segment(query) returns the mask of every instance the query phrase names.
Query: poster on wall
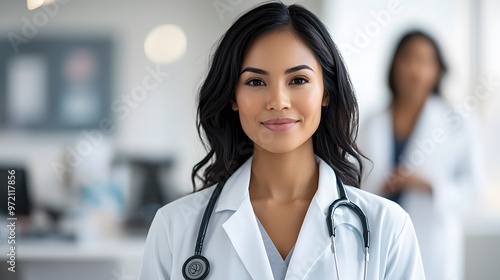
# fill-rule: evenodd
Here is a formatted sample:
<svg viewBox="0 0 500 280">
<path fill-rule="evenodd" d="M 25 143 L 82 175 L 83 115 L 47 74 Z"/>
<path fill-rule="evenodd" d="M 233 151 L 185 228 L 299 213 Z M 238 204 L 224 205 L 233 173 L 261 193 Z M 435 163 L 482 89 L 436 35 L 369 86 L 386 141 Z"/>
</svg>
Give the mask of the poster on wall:
<svg viewBox="0 0 500 280">
<path fill-rule="evenodd" d="M 100 120 L 110 117 L 110 100 L 112 95 L 112 41 L 108 38 L 46 38 L 33 40 L 23 45 L 17 53 L 8 40 L 0 41 L 0 130 L 64 130 L 98 128 Z"/>
</svg>

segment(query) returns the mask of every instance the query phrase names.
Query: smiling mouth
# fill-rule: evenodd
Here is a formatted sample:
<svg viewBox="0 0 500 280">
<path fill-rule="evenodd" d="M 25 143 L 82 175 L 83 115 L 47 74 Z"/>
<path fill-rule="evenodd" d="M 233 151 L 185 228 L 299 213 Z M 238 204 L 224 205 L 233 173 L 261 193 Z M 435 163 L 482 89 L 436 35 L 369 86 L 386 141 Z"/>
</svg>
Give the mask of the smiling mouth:
<svg viewBox="0 0 500 280">
<path fill-rule="evenodd" d="M 263 125 L 267 128 L 273 131 L 286 131 L 294 127 L 298 120 L 286 118 L 282 119 L 273 119 L 262 122 L 260 123 Z"/>
</svg>

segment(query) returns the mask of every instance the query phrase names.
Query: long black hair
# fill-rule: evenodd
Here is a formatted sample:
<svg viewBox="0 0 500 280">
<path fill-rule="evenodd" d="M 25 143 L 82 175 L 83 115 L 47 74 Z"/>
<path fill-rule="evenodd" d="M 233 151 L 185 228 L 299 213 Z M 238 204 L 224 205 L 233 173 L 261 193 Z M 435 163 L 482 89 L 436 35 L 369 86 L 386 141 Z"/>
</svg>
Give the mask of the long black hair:
<svg viewBox="0 0 500 280">
<path fill-rule="evenodd" d="M 392 95 L 393 100 L 396 94 L 395 81 L 395 72 L 394 68 L 395 62 L 402 49 L 408 45 L 412 39 L 417 38 L 422 38 L 429 42 L 434 49 L 439 66 L 439 72 L 437 81 L 432 90 L 434 95 L 441 95 L 440 87 L 442 78 L 447 71 L 447 67 L 444 60 L 442 53 L 436 41 L 430 35 L 423 31 L 419 30 L 413 30 L 404 34 L 398 43 L 391 62 L 390 67 L 388 79 L 388 82 Z"/>
<path fill-rule="evenodd" d="M 358 108 L 355 93 L 342 58 L 327 29 L 315 15 L 300 5 L 288 5 L 278 2 L 273 2 L 260 5 L 249 11 L 237 19 L 220 40 L 216 49 L 206 78 L 199 91 L 199 102 L 197 110 L 197 127 L 198 133 L 208 153 L 202 160 L 193 167 L 192 176 L 193 190 L 197 191 L 195 179 L 201 179 L 201 189 L 226 180 L 253 154 L 253 143 L 244 132 L 241 126 L 238 113 L 232 110 L 230 101 L 234 100 L 236 86 L 240 73 L 244 56 L 257 37 L 269 32 L 282 29 L 288 29 L 301 39 L 311 49 L 323 69 L 324 92 L 330 99 L 328 106 L 322 108 L 320 124 L 313 136 L 314 153 L 326 162 L 346 184 L 359 187 L 362 171 L 361 154 L 358 150 L 355 141 L 358 129 Z M 204 166 L 203 176 L 199 174 Z M 205 140 L 200 131 L 204 131 Z"/>
</svg>

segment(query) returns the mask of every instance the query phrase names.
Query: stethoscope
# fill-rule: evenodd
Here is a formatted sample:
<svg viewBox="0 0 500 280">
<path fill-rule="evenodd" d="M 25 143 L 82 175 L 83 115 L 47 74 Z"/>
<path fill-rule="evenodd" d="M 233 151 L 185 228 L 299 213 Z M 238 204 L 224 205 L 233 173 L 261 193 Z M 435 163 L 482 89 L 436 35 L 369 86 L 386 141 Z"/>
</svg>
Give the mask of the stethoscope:
<svg viewBox="0 0 500 280">
<path fill-rule="evenodd" d="M 370 235 L 368 220 L 363 210 L 349 199 L 346 194 L 344 185 L 337 175 L 337 186 L 339 198 L 332 203 L 329 208 L 329 215 L 326 220 L 331 243 L 331 250 L 334 256 L 334 260 L 336 268 L 337 279 L 340 279 L 338 266 L 337 253 L 335 242 L 335 226 L 334 215 L 336 210 L 340 207 L 345 207 L 351 210 L 356 214 L 360 221 L 363 229 L 362 237 L 364 245 L 364 279 L 366 280 L 367 276 L 367 271 L 369 259 Z M 182 273 L 185 280 L 200 280 L 204 279 L 208 276 L 210 269 L 209 261 L 202 254 L 203 244 L 212 212 L 219 197 L 225 182 L 218 184 L 210 198 L 204 213 L 200 226 L 195 247 L 195 251 L 194 255 L 187 259 L 184 263 L 182 269 Z"/>
</svg>

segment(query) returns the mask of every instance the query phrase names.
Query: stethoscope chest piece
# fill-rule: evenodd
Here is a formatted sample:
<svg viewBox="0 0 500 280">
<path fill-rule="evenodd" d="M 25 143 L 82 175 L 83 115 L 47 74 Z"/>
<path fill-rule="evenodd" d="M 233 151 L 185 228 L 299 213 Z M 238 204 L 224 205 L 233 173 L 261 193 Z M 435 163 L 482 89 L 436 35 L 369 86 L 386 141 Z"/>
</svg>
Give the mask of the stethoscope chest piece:
<svg viewBox="0 0 500 280">
<path fill-rule="evenodd" d="M 186 260 L 182 268 L 182 272 L 184 279 L 189 280 L 200 280 L 204 279 L 208 276 L 210 268 L 209 262 L 204 256 L 200 255 L 194 255 Z"/>
</svg>

